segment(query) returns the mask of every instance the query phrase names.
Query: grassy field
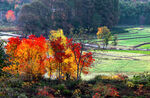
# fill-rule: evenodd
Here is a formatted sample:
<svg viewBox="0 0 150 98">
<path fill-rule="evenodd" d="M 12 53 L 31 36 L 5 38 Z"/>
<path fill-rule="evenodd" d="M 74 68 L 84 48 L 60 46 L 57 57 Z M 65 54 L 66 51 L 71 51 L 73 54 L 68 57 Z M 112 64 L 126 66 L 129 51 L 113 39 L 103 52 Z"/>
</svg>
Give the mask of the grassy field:
<svg viewBox="0 0 150 98">
<path fill-rule="evenodd" d="M 95 58 L 94 67 L 91 69 L 90 70 L 91 74 L 87 76 L 83 76 L 84 79 L 90 79 L 97 75 L 102 74 L 113 75 L 111 74 L 121 73 L 128 74 L 126 75 L 133 76 L 134 74 L 141 73 L 146 71 L 150 71 L 150 51 L 129 50 L 106 50 L 102 51 L 96 50 L 98 51 L 92 51 L 94 54 L 94 60 Z M 150 42 L 150 27 L 146 26 L 147 27 L 133 27 L 129 26 L 125 27 L 120 26 L 120 27 L 113 28 L 111 31 L 113 34 L 117 34 L 118 36 L 118 47 L 120 46 L 124 46 L 129 47 L 138 45 L 144 43 Z M 144 49 L 150 49 L 150 44 L 146 44 L 139 47 L 137 48 Z M 91 41 L 95 42 L 101 40 L 96 39 Z"/>
<path fill-rule="evenodd" d="M 134 50 L 102 50 L 105 52 L 118 52 L 123 53 L 121 52 L 127 53 L 125 52 L 129 53 L 133 53 L 144 54 L 150 55 L 150 51 L 146 51 Z"/>
<path fill-rule="evenodd" d="M 150 49 L 150 44 L 146 44 L 148 45 L 143 45 L 138 48 L 142 49 Z"/>
<path fill-rule="evenodd" d="M 94 65 L 90 70 L 90 72 L 91 74 L 87 76 L 82 76 L 84 77 L 82 78 L 87 80 L 92 78 L 96 76 L 97 75 L 101 74 L 108 75 L 113 75 L 118 73 L 122 73 L 127 75 L 132 76 L 135 74 L 145 72 L 149 72 L 150 70 L 150 51 L 146 51 L 130 50 L 108 50 L 102 51 L 96 50 L 98 51 L 91 51 L 93 52 L 95 61 L 93 65 Z"/>
</svg>

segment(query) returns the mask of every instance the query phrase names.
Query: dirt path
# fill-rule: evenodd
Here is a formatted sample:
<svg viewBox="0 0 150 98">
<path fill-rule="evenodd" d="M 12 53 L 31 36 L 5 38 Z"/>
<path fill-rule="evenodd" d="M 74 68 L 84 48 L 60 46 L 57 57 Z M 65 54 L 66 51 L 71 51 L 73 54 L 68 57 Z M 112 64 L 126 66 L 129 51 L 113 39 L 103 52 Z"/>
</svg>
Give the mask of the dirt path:
<svg viewBox="0 0 150 98">
<path fill-rule="evenodd" d="M 7 41 L 8 41 L 8 38 L 13 37 L 18 37 L 22 36 L 18 34 L 14 34 L 10 32 L 0 32 L 0 39 Z"/>
</svg>

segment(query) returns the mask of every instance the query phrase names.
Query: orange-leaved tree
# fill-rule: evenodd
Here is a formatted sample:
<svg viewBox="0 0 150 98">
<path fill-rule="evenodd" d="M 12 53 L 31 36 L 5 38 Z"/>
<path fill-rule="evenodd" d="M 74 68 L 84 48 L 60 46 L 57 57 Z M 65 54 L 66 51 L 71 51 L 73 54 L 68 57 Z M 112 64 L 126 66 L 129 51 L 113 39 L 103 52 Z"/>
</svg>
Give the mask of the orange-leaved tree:
<svg viewBox="0 0 150 98">
<path fill-rule="evenodd" d="M 11 65 L 3 68 L 3 71 L 6 71 L 13 74 L 23 74 L 29 76 L 35 77 L 42 76 L 45 72 L 45 67 L 44 63 L 47 57 L 46 53 L 47 53 L 48 50 L 45 38 L 41 36 L 42 37 L 38 37 L 38 38 L 33 35 L 30 35 L 28 39 L 24 39 L 20 40 L 19 38 L 10 38 L 8 43 L 6 47 L 6 53 L 11 57 L 9 58 L 13 58 L 13 60 L 10 59 Z"/>
<path fill-rule="evenodd" d="M 14 11 L 10 10 L 8 10 L 5 16 L 6 16 L 7 21 L 10 21 L 11 22 L 16 20 L 15 13 Z"/>
</svg>

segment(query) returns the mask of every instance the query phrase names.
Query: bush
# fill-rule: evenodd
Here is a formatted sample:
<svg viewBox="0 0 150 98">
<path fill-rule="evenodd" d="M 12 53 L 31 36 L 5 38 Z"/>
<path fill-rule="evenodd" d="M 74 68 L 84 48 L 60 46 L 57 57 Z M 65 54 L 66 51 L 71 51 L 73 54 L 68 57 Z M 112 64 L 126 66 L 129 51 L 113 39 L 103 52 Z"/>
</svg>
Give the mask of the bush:
<svg viewBox="0 0 150 98">
<path fill-rule="evenodd" d="M 141 84 L 143 84 L 146 88 L 146 86 L 149 87 L 150 87 L 150 73 L 146 72 L 144 73 L 142 73 L 138 75 L 134 75 L 132 80 L 131 80 L 134 85 L 137 86 Z"/>
</svg>

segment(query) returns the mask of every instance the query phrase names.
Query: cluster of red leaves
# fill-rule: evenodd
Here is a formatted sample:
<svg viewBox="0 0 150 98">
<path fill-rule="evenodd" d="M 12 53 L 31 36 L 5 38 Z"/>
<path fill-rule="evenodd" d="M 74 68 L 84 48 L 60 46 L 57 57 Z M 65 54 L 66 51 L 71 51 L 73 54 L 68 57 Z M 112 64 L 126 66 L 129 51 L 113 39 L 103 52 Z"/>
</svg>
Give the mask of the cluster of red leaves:
<svg viewBox="0 0 150 98">
<path fill-rule="evenodd" d="M 16 74 L 17 71 L 20 74 L 33 74 L 31 75 L 35 76 L 39 74 L 41 75 L 45 73 L 45 67 L 44 62 L 47 56 L 46 54 L 48 50 L 47 47 L 45 38 L 41 36 L 42 37 L 38 37 L 38 38 L 33 35 L 31 35 L 30 34 L 29 39 L 24 39 L 20 40 L 17 36 L 17 38 L 12 38 L 8 39 L 9 41 L 6 47 L 6 52 L 9 56 L 9 57 L 11 64 L 10 66 L 6 67 L 3 68 L 4 71 L 7 71 L 11 73 Z"/>
<path fill-rule="evenodd" d="M 95 90 L 96 93 L 95 94 L 93 97 L 95 98 L 99 98 L 95 96 L 99 96 L 97 95 L 106 97 L 108 96 L 117 97 L 119 96 L 119 93 L 116 88 L 115 88 L 110 85 L 105 85 L 107 86 L 98 86 Z"/>
<path fill-rule="evenodd" d="M 123 81 L 124 80 L 128 78 L 128 76 L 120 74 L 116 75 L 120 78 L 119 79 Z"/>
<path fill-rule="evenodd" d="M 75 43 L 71 42 L 74 40 L 71 39 L 66 41 L 68 41 L 68 45 L 67 43 L 68 47 L 70 47 L 70 48 L 74 54 L 75 58 L 75 61 L 77 65 L 79 65 L 80 72 L 81 74 L 81 70 L 84 74 L 88 74 L 89 73 L 88 68 L 90 68 L 92 63 L 93 63 L 94 59 L 93 60 L 92 53 L 91 52 L 87 53 L 83 53 L 82 50 L 83 47 L 82 47 L 81 43 Z"/>
<path fill-rule="evenodd" d="M 81 56 L 81 48 L 82 48 L 80 43 L 73 43 L 73 40 L 71 39 L 67 39 L 67 47 L 71 48 L 71 49 L 74 53 L 74 55 L 78 58 L 82 57 Z"/>
<path fill-rule="evenodd" d="M 40 89 L 38 89 L 38 91 L 37 95 L 44 96 L 46 96 L 50 98 L 54 98 L 54 96 L 50 93 L 47 91 L 51 88 L 44 86 L 44 88 Z"/>
<path fill-rule="evenodd" d="M 9 10 L 8 10 L 5 16 L 6 16 L 7 21 L 15 21 L 16 19 L 14 12 L 15 11 Z"/>
<path fill-rule="evenodd" d="M 66 46 L 65 48 L 64 44 L 61 43 L 62 41 L 61 37 L 60 37 L 55 40 L 50 41 L 50 43 L 54 53 L 54 57 L 57 62 L 62 63 L 64 59 L 71 57 L 69 56 L 71 55 L 67 55 L 65 52 L 66 50 Z"/>
<path fill-rule="evenodd" d="M 22 41 L 18 38 L 20 37 L 13 38 L 15 37 L 12 37 L 8 39 L 9 42 L 8 43 L 6 47 L 5 47 L 7 51 L 6 52 L 9 56 L 14 57 L 16 49 L 17 49 L 17 45 L 18 47 L 21 42 Z"/>
<path fill-rule="evenodd" d="M 100 98 L 101 96 L 101 94 L 97 93 L 96 93 L 91 97 L 94 98 Z"/>
<path fill-rule="evenodd" d="M 83 67 L 82 71 L 84 74 L 88 74 L 89 70 L 88 72 L 88 68 L 91 68 L 91 64 L 92 64 L 94 60 L 92 56 L 92 53 L 90 52 L 88 53 L 86 53 L 80 57 L 83 58 L 81 60 L 81 64 Z"/>
<path fill-rule="evenodd" d="M 110 96 L 119 96 L 119 93 L 116 88 L 109 88 L 110 90 Z"/>
</svg>

